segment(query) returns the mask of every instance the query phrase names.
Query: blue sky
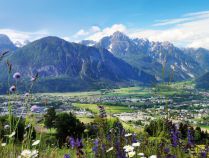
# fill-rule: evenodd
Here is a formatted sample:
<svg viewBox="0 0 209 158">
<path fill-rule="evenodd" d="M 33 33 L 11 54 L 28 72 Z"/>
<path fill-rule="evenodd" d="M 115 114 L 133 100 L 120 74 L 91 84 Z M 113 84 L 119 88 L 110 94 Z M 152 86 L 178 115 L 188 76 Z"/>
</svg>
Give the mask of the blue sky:
<svg viewBox="0 0 209 158">
<path fill-rule="evenodd" d="M 197 27 L 196 23 L 199 22 L 205 25 L 209 18 L 209 0 L 203 0 L 199 1 L 195 0 L 59 0 L 0 0 L 0 33 L 4 33 L 9 35 L 13 41 L 33 40 L 48 35 L 56 35 L 71 41 L 78 41 L 82 39 L 93 39 L 97 40 L 105 35 L 109 35 L 116 30 L 122 31 L 133 37 L 140 37 L 147 38 L 151 40 L 158 40 L 163 41 L 167 40 L 181 46 L 204 46 L 201 44 L 194 44 L 194 35 Z M 190 32 L 186 32 L 191 37 L 177 38 L 168 38 L 166 32 L 173 31 L 175 37 L 179 34 L 185 35 L 186 27 L 189 27 Z M 201 36 L 202 43 L 205 41 Z M 190 24 L 193 22 L 197 22 L 194 24 Z M 209 29 L 205 30 L 209 33 Z M 161 34 L 165 34 L 163 38 Z M 205 32 L 201 33 L 202 36 Z M 199 37 L 201 35 L 195 35 Z M 160 36 L 156 38 L 155 36 Z"/>
</svg>

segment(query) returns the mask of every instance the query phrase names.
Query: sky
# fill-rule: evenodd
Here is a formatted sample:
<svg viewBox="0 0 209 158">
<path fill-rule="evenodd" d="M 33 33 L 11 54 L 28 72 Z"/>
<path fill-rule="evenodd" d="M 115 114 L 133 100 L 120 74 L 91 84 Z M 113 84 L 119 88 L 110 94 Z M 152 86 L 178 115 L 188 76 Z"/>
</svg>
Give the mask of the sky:
<svg viewBox="0 0 209 158">
<path fill-rule="evenodd" d="M 66 40 L 77 42 L 81 40 L 88 39 L 97 41 L 103 37 L 111 35 L 116 31 L 120 31 L 123 32 L 132 38 L 145 38 L 154 41 L 169 41 L 180 47 L 200 47 L 209 48 L 209 0 L 58 0 L 0 0 L 0 33 L 8 35 L 11 39 L 14 42 L 18 41 L 22 43 L 27 40 L 32 41 L 47 36 L 58 36 Z"/>
</svg>

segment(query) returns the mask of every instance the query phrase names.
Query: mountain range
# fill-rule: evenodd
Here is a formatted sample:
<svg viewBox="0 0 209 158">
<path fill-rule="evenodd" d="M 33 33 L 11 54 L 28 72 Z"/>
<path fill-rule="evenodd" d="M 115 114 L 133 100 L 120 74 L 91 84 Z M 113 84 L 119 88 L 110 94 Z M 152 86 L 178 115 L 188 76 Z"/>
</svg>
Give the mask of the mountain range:
<svg viewBox="0 0 209 158">
<path fill-rule="evenodd" d="M 116 57 L 106 49 L 102 48 L 90 47 L 83 45 L 75 43 L 71 43 L 57 37 L 46 37 L 33 42 L 25 46 L 17 49 L 13 52 L 4 60 L 8 60 L 12 63 L 14 72 L 20 72 L 24 78 L 29 78 L 35 74 L 38 73 L 40 77 L 37 87 L 33 87 L 39 91 L 43 92 L 50 91 L 63 91 L 86 90 L 96 89 L 109 86 L 124 85 L 130 85 L 135 83 L 142 84 L 151 84 L 157 81 L 155 79 L 153 76 L 146 73 L 135 68 L 121 59 Z M 5 65 L 3 61 L 1 66 L 0 64 L 0 71 L 2 71 L 5 77 L 7 73 Z M 6 80 L 6 77 L 2 78 L 1 76 L 2 80 Z"/>
<path fill-rule="evenodd" d="M 116 32 L 112 35 L 104 38 L 94 44 L 95 47 L 100 48 L 104 48 L 108 50 L 117 57 L 123 60 L 137 68 L 155 76 L 157 80 L 162 81 L 180 81 L 195 78 L 205 73 L 209 69 L 204 67 L 203 61 L 193 57 L 193 55 L 188 53 L 189 51 L 181 49 L 176 47 L 172 44 L 168 42 L 153 42 L 146 39 L 140 39 L 138 38 L 132 39 L 120 32 Z M 209 55 L 209 51 L 206 49 L 207 54 Z M 89 41 L 92 46 L 93 41 Z M 198 50 L 193 50 L 193 52 L 198 52 Z M 86 40 L 83 44 L 86 42 L 88 44 Z"/>
<path fill-rule="evenodd" d="M 10 55 L 0 62 L 0 71 L 6 75 L 0 76 L 0 78 L 3 82 L 7 77 L 5 62 L 7 59 L 12 63 L 14 72 L 16 71 L 21 72 L 25 80 L 38 72 L 40 78 L 34 89 L 41 92 L 64 91 L 89 90 L 110 87 L 137 85 L 151 85 L 157 82 L 166 81 L 179 81 L 191 79 L 195 79 L 205 74 L 209 69 L 209 50 L 201 48 L 197 49 L 175 47 L 172 43 L 166 42 L 155 42 L 145 39 L 135 38 L 131 38 L 120 32 L 115 32 L 113 35 L 104 37 L 99 41 L 84 40 L 79 43 L 75 43 L 69 42 L 57 37 L 50 36 L 28 43 L 24 47 L 17 46 L 5 35 L 0 35 L 0 50 L 10 50 Z M 4 91 L 8 88 L 4 85 L 0 87 L 0 91 Z"/>
</svg>

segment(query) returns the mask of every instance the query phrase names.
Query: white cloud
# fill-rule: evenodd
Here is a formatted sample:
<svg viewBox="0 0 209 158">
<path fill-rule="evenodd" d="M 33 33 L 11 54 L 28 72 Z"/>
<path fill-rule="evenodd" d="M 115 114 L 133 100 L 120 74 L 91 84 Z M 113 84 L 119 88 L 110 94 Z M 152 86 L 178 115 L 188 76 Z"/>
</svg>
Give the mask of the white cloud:
<svg viewBox="0 0 209 158">
<path fill-rule="evenodd" d="M 75 41 L 77 42 L 81 40 L 86 39 L 97 41 L 103 37 L 112 35 L 114 32 L 118 31 L 123 32 L 133 38 L 146 38 L 152 41 L 168 41 L 173 43 L 178 46 L 191 47 L 196 47 L 194 48 L 200 47 L 209 48 L 209 11 L 203 11 L 201 12 L 188 13 L 181 16 L 173 19 L 168 19 L 157 21 L 153 24 L 151 29 L 135 28 L 131 28 L 126 26 L 122 24 L 115 24 L 111 26 L 103 28 L 97 26 L 93 26 L 88 29 L 81 29 L 73 35 L 69 37 L 64 37 L 62 38 L 68 41 Z M 9 36 L 13 42 L 18 41 L 22 43 L 27 40 L 32 41 L 48 35 L 50 34 L 46 31 L 42 30 L 34 32 L 26 32 L 9 29 L 0 29 L 0 34 L 5 34 Z M 164 28 L 160 27 L 164 25 Z"/>
<path fill-rule="evenodd" d="M 182 16 L 197 16 L 208 15 L 209 13 L 209 11 L 202 11 L 198 12 L 194 12 L 185 14 Z"/>
<path fill-rule="evenodd" d="M 172 42 L 177 44 L 182 42 L 183 41 L 188 40 L 194 35 L 193 32 L 185 32 L 185 30 L 174 28 L 170 29 L 164 30 L 147 30 L 135 31 L 134 33 L 130 33 L 130 36 L 134 38 L 146 38 L 152 41 L 162 41 L 160 42 L 167 41 Z"/>
<path fill-rule="evenodd" d="M 168 25 L 175 24 L 187 21 L 192 20 L 191 18 L 178 18 L 174 19 L 169 19 L 161 20 L 157 23 L 153 24 L 153 26 L 163 26 Z"/>
<path fill-rule="evenodd" d="M 4 34 L 8 36 L 9 36 L 9 37 L 14 43 L 18 41 L 19 42 L 23 44 L 24 44 L 24 42 L 28 40 L 29 41 L 33 41 L 40 38 L 44 37 L 48 35 L 48 32 L 43 30 L 38 31 L 34 32 L 27 32 L 19 31 L 11 29 L 0 29 L 0 34 Z"/>
<path fill-rule="evenodd" d="M 65 36 L 61 38 L 63 39 L 70 42 L 71 41 L 69 37 Z"/>
<path fill-rule="evenodd" d="M 173 43 L 178 46 L 189 47 L 200 47 L 209 48 L 209 11 L 203 11 L 201 12 L 187 13 L 178 18 L 172 19 L 167 19 L 159 21 L 153 25 L 152 29 L 134 28 L 127 28 L 125 25 L 121 24 L 115 24 L 109 27 L 104 28 L 102 29 L 98 27 L 93 26 L 88 30 L 87 31 L 83 30 L 76 33 L 82 35 L 82 36 L 77 37 L 77 41 L 80 37 L 80 40 L 85 39 L 87 39 L 97 41 L 101 39 L 102 37 L 111 35 L 115 32 L 118 31 L 126 33 L 128 35 L 133 38 L 146 38 L 152 41 L 168 41 Z M 165 29 L 159 28 L 159 26 L 167 26 L 167 28 Z M 97 31 L 92 31 L 92 30 L 96 30 Z"/>
<path fill-rule="evenodd" d="M 158 26 L 167 26 L 169 25 L 170 27 L 166 29 L 157 29 L 155 26 L 153 29 L 147 30 L 135 30 L 134 32 L 130 32 L 129 36 L 135 37 L 139 37 L 148 38 L 149 40 L 158 41 L 169 41 L 179 46 L 190 47 L 196 47 L 194 48 L 200 47 L 209 48 L 209 11 L 206 11 L 202 12 L 190 13 L 182 15 L 182 17 L 175 19 L 171 19 L 163 20 L 160 22 L 153 25 Z"/>
<path fill-rule="evenodd" d="M 153 26 L 165 26 L 175 24 L 179 24 L 189 22 L 200 20 L 203 20 L 209 18 L 209 11 L 204 11 L 200 12 L 188 13 L 183 15 L 179 18 L 169 19 L 162 20 L 158 20 L 157 23 L 153 24 Z"/>
<path fill-rule="evenodd" d="M 75 37 L 84 36 L 88 35 L 90 33 L 88 32 L 87 32 L 82 29 L 78 31 L 75 35 Z"/>
<path fill-rule="evenodd" d="M 114 32 L 118 31 L 122 32 L 126 32 L 127 30 L 126 26 L 122 24 L 115 24 L 110 27 L 107 27 L 97 32 L 92 34 L 85 38 L 87 39 L 97 41 L 101 39 L 101 38 L 105 36 L 109 36 L 113 34 Z"/>
<path fill-rule="evenodd" d="M 209 38 L 202 38 L 204 39 L 200 39 L 195 41 L 190 41 L 192 42 L 187 45 L 189 47 L 197 48 L 201 47 L 208 48 L 209 50 L 209 45 L 208 47 L 209 43 Z"/>
<path fill-rule="evenodd" d="M 99 32 L 101 30 L 100 27 L 96 26 L 92 26 L 90 30 L 92 32 Z"/>
<path fill-rule="evenodd" d="M 101 39 L 101 38 L 105 36 L 109 36 L 113 34 L 113 33 L 117 31 L 126 32 L 127 30 L 125 25 L 121 24 L 115 24 L 110 27 L 105 27 L 107 28 L 101 29 L 101 28 L 97 26 L 93 26 L 89 29 L 86 30 L 82 29 L 78 31 L 78 32 L 73 35 L 73 40 L 76 41 L 82 40 L 84 39 L 97 41 Z"/>
<path fill-rule="evenodd" d="M 82 39 L 92 34 L 96 33 L 100 31 L 100 27 L 96 26 L 92 26 L 91 28 L 87 30 L 81 29 L 76 33 L 73 35 L 73 40 L 76 41 L 79 39 Z"/>
</svg>

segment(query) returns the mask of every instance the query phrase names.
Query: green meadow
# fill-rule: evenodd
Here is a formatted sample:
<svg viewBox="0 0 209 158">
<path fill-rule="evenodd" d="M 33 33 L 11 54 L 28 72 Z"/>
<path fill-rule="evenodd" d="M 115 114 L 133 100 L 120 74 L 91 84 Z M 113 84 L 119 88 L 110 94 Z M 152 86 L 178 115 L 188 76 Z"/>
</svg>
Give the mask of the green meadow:
<svg viewBox="0 0 209 158">
<path fill-rule="evenodd" d="M 133 96 L 146 97 L 158 94 L 159 96 L 159 94 L 167 96 L 171 96 L 177 94 L 184 94 L 189 93 L 184 90 L 189 89 L 194 89 L 195 85 L 193 82 L 194 81 L 188 81 L 186 82 L 180 82 L 163 84 L 159 84 L 155 86 L 151 87 L 144 87 L 140 86 L 130 87 L 125 87 L 113 89 L 107 89 L 94 91 L 82 92 L 78 92 L 58 93 L 38 93 L 38 95 L 58 96 L 67 97 L 90 97 L 95 96 L 93 97 L 102 96 Z"/>
<path fill-rule="evenodd" d="M 104 106 L 107 113 L 110 114 L 119 113 L 128 112 L 132 112 L 134 111 L 129 108 L 130 107 L 124 106 L 120 106 L 106 105 L 102 105 Z M 98 108 L 97 106 L 99 105 L 95 104 L 86 104 L 78 103 L 74 103 L 73 105 L 78 108 L 87 109 L 88 109 L 94 113 L 98 113 Z"/>
</svg>

